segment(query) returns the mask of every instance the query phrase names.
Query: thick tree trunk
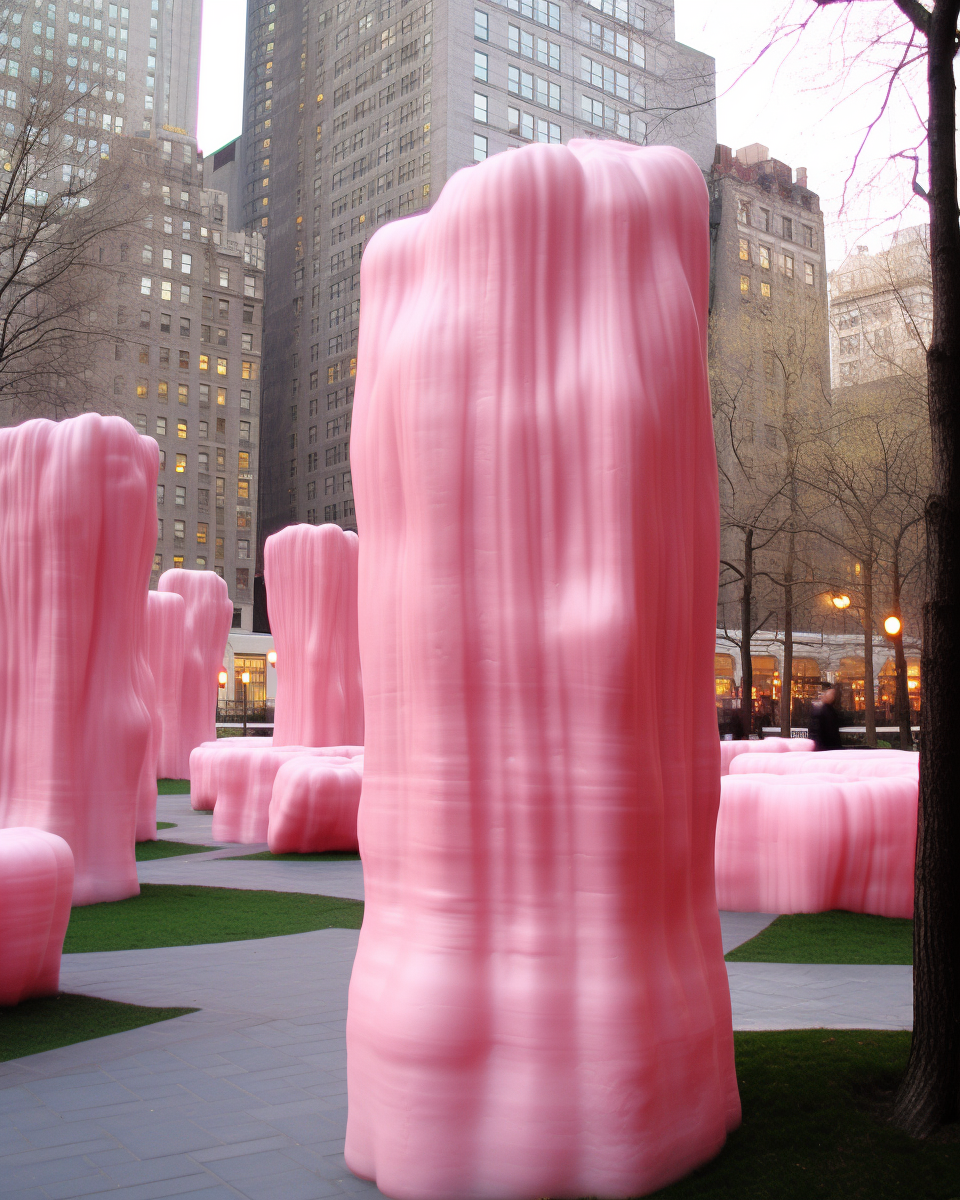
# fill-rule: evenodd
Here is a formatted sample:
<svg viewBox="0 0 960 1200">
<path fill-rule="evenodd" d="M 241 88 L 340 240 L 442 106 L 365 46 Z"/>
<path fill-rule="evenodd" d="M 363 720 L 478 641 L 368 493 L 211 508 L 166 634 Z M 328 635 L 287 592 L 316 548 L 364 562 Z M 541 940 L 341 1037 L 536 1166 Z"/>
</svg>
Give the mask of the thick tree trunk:
<svg viewBox="0 0 960 1200">
<path fill-rule="evenodd" d="M 907 1071 L 896 1098 L 894 1122 L 918 1137 L 960 1117 L 960 810 L 955 791 L 960 772 L 960 742 L 955 729 L 956 681 L 960 674 L 960 214 L 957 204 L 955 42 L 960 0 L 938 0 L 929 18 L 928 55 L 931 256 L 933 299 L 933 334 L 928 356 L 929 411 L 933 451 L 934 488 L 926 509 L 929 597 L 925 605 L 921 667 L 923 694 L 914 940 L 914 1031 Z"/>
<path fill-rule="evenodd" d="M 864 640 L 864 689 L 865 711 L 865 741 L 867 746 L 875 748 L 877 743 L 876 728 L 876 707 L 873 653 L 874 615 L 873 606 L 872 545 L 870 545 L 871 556 L 863 563 L 863 608 L 862 613 Z"/>
<path fill-rule="evenodd" d="M 784 588 L 784 624 L 783 628 L 784 648 L 781 681 L 781 698 L 780 731 L 781 737 L 789 738 L 791 734 L 792 716 L 793 644 L 793 594 L 792 583 L 795 555 L 795 535 L 792 530 L 789 535 Z"/>
<path fill-rule="evenodd" d="M 749 738 L 753 731 L 752 669 L 751 646 L 752 624 L 753 548 L 753 529 L 745 529 L 744 534 L 744 552 L 741 600 L 741 714 L 745 736 Z"/>
</svg>

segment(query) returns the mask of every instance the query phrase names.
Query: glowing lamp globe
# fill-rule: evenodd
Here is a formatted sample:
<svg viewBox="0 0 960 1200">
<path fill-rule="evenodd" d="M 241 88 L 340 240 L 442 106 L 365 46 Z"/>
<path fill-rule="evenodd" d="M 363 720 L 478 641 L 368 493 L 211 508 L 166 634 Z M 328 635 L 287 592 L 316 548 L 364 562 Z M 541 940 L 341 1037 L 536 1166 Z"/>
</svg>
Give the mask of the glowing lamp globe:
<svg viewBox="0 0 960 1200">
<path fill-rule="evenodd" d="M 891 637 L 895 637 L 900 634 L 902 628 L 902 624 L 900 620 L 897 616 L 891 615 L 886 618 L 884 622 L 884 629 L 887 635 Z"/>
</svg>

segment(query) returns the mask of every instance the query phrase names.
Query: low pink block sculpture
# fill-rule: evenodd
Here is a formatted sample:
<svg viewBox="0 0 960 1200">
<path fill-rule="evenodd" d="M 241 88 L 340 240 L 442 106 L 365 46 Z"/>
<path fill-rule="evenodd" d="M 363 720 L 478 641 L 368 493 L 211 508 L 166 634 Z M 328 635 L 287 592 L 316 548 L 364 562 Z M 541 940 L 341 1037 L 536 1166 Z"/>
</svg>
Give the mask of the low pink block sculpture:
<svg viewBox="0 0 960 1200">
<path fill-rule="evenodd" d="M 38 419 L 0 432 L 0 791 L 0 827 L 33 826 L 59 835 L 69 843 L 75 859 L 74 904 L 123 899 L 139 892 L 134 852 L 139 800 L 152 733 L 145 641 L 146 599 L 156 539 L 156 485 L 159 461 L 157 444 L 121 418 L 88 414 L 58 423 Z"/>
<path fill-rule="evenodd" d="M 422 1200 L 630 1197 L 661 1187 L 716 1154 L 740 1115 L 733 1060 L 730 1004 L 714 890 L 713 845 L 720 772 L 713 675 L 718 559 L 717 477 L 705 354 L 708 271 L 707 198 L 699 168 L 679 150 L 578 141 L 497 155 L 451 177 L 430 213 L 383 227 L 364 253 L 362 314 L 351 457 L 360 530 L 359 625 L 366 722 L 365 773 L 358 825 L 368 901 L 349 993 L 347 1164 L 389 1196 Z"/>
<path fill-rule="evenodd" d="M 36 828 L 15 827 L 0 830 L 0 1006 L 15 1005 L 25 998 L 54 995 L 58 992 L 62 947 L 70 915 L 74 878 L 74 858 L 69 846 L 63 838 Z"/>
<path fill-rule="evenodd" d="M 730 774 L 731 762 L 741 754 L 804 752 L 812 751 L 815 743 L 810 739 L 802 738 L 779 738 L 775 737 L 756 741 L 744 740 L 724 740 L 720 742 L 721 765 L 721 777 Z"/>
<path fill-rule="evenodd" d="M 179 768 L 178 762 L 184 653 L 185 604 L 182 596 L 172 591 L 151 591 L 148 596 L 147 633 L 148 659 L 156 689 L 156 699 L 161 725 L 157 772 L 159 778 L 180 778 L 175 773 Z"/>
<path fill-rule="evenodd" d="M 363 757 L 348 760 L 307 757 L 297 757 L 283 764 L 276 774 L 269 804 L 267 842 L 272 853 L 313 853 L 329 851 L 354 851 L 358 850 L 357 821 L 362 782 Z"/>
<path fill-rule="evenodd" d="M 268 841 L 269 810 L 275 778 L 282 765 L 292 759 L 313 756 L 327 757 L 335 761 L 348 762 L 355 754 L 362 753 L 363 747 L 270 747 L 254 750 L 246 748 L 235 751 L 225 747 L 214 752 L 200 746 L 193 755 L 209 754 L 216 757 L 215 772 L 216 797 L 212 825 L 212 837 L 220 842 L 263 843 Z"/>
<path fill-rule="evenodd" d="M 272 748 L 272 737 L 250 737 L 222 739 L 202 743 L 190 753 L 190 791 L 191 807 L 197 811 L 213 811 L 216 804 L 219 776 L 219 766 L 225 751 L 235 754 L 246 750 L 252 752 Z"/>
<path fill-rule="evenodd" d="M 917 782 L 907 776 L 853 780 L 825 772 L 821 774 L 733 774 L 722 780 L 716 847 L 717 903 L 722 910 L 780 913 L 815 912 L 839 909 L 896 917 L 912 917 L 917 813 Z"/>
<path fill-rule="evenodd" d="M 329 522 L 318 526 L 303 524 L 289 526 L 266 540 L 264 551 L 264 575 L 271 629 L 277 654 L 277 681 L 273 745 L 331 746 L 363 743 L 363 703 L 357 630 L 357 566 L 359 541 L 357 535 Z"/>
<path fill-rule="evenodd" d="M 232 622 L 233 608 L 225 581 L 212 572 L 175 569 L 162 573 L 157 585 L 158 592 L 177 593 L 185 600 L 182 677 L 179 736 L 175 758 L 166 762 L 177 771 L 171 778 L 189 778 L 190 752 L 203 742 L 216 739 L 216 713 L 219 685 L 218 678 Z"/>
<path fill-rule="evenodd" d="M 875 777 L 887 777 L 904 775 L 916 780 L 919 772 L 919 754 L 895 751 L 866 751 L 844 750 L 823 752 L 786 759 L 779 755 L 757 754 L 735 758 L 731 764 L 729 775 L 763 774 L 792 775 L 811 773 L 836 775 L 854 780 Z"/>
</svg>

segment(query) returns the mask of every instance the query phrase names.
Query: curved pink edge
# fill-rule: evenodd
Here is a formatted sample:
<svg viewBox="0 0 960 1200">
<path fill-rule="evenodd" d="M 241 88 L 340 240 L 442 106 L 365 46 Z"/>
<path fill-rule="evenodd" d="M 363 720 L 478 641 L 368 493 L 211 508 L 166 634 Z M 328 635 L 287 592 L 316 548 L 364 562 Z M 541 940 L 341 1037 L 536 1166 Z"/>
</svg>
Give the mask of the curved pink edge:
<svg viewBox="0 0 960 1200">
<path fill-rule="evenodd" d="M 191 751 L 202 742 L 216 740 L 216 715 L 219 685 L 218 678 L 232 622 L 233 608 L 225 581 L 211 571 L 193 571 L 173 569 L 161 574 L 157 586 L 157 592 L 179 594 L 184 601 L 183 662 L 181 681 L 180 721 L 175 754 L 164 763 L 177 772 L 171 778 L 189 778 Z"/>
<path fill-rule="evenodd" d="M 778 738 L 774 737 L 756 741 L 746 740 L 723 740 L 720 744 L 721 766 L 721 776 L 729 775 L 732 761 L 740 755 L 748 753 L 780 753 L 813 751 L 814 741 L 804 738 Z"/>
<path fill-rule="evenodd" d="M 390 1196 L 413 1200 L 635 1196 L 663 1186 L 713 1156 L 740 1117 L 713 870 L 719 767 L 713 672 L 718 539 L 716 464 L 705 362 L 708 268 L 707 200 L 701 173 L 681 152 L 596 141 L 513 150 L 453 176 L 430 213 L 382 228 L 367 246 L 351 456 L 361 541 L 358 607 L 366 725 L 365 773 L 359 820 L 367 903 L 349 994 L 347 1164 Z"/>
<path fill-rule="evenodd" d="M 722 780 L 716 847 L 717 903 L 722 910 L 779 913 L 817 912 L 838 909 L 897 917 L 913 916 L 918 784 L 907 774 L 853 778 L 826 769 L 820 773 L 801 771 L 767 774 L 756 772 L 733 774 Z"/>
<path fill-rule="evenodd" d="M 265 540 L 264 573 L 271 631 L 278 657 L 273 745 L 326 746 L 363 743 L 363 702 L 357 629 L 357 570 L 359 541 L 357 535 L 329 522 L 319 526 L 303 524 L 289 526 Z"/>
<path fill-rule="evenodd" d="M 168 591 L 152 591 L 148 597 L 147 630 L 147 654 L 156 689 L 156 702 L 160 725 L 160 738 L 157 760 L 157 778 L 180 778 L 176 773 L 180 767 L 178 760 L 184 659 L 184 637 L 186 610 L 184 599 L 179 593 Z"/>
<path fill-rule="evenodd" d="M 306 757 L 298 757 L 281 765 L 275 777 L 268 810 L 267 840 L 270 851 L 275 854 L 358 850 L 357 819 L 361 793 L 363 757 L 349 760 Z"/>
<path fill-rule="evenodd" d="M 91 413 L 57 423 L 38 419 L 0 432 L 0 552 L 5 586 L 0 591 L 0 827 L 28 826 L 44 829 L 67 840 L 75 860 L 74 904 L 88 904 L 130 897 L 139 891 L 134 850 L 141 797 L 149 823 L 150 788 L 148 760 L 153 734 L 145 640 L 146 599 L 156 538 L 156 485 L 160 455 L 155 440 L 140 436 L 126 420 Z"/>
</svg>

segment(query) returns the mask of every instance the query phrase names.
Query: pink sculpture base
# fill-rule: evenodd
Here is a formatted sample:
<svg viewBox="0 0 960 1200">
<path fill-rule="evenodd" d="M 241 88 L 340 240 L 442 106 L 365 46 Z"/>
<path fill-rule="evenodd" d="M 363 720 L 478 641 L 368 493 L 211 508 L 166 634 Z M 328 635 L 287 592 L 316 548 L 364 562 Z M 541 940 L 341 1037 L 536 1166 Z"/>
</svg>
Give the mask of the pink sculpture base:
<svg viewBox="0 0 960 1200">
<path fill-rule="evenodd" d="M 814 743 L 811 739 L 789 738 L 769 738 L 761 740 L 722 740 L 720 744 L 721 764 L 721 776 L 729 775 L 731 765 L 734 759 L 743 754 L 757 754 L 785 753 L 801 751 L 813 751 Z"/>
<path fill-rule="evenodd" d="M 916 780 L 919 772 L 919 754 L 896 751 L 839 750 L 785 758 L 779 755 L 755 754 L 735 758 L 730 765 L 729 775 L 768 774 L 784 775 L 831 774 L 854 780 L 877 777 L 890 777 L 903 775 Z"/>
<path fill-rule="evenodd" d="M 816 912 L 837 909 L 895 917 L 913 916 L 918 782 L 908 776 L 847 779 L 835 771 L 773 774 L 746 772 L 722 779 L 716 843 L 716 898 L 720 910 L 778 913 Z"/>
<path fill-rule="evenodd" d="M 190 757 L 190 793 L 191 807 L 196 811 L 214 811 L 217 797 L 219 773 L 224 749 L 235 755 L 246 751 L 253 753 L 272 748 L 273 742 L 272 737 L 250 737 L 246 738 L 226 738 L 204 742 L 192 751 Z"/>
<path fill-rule="evenodd" d="M 58 836 L 36 828 L 14 827 L 0 830 L 0 1006 L 14 1005 L 27 998 L 57 994 L 63 942 L 70 916 L 74 877 L 74 859 L 68 843 Z"/>
<path fill-rule="evenodd" d="M 363 756 L 348 761 L 322 758 L 297 758 L 283 764 L 276 775 L 270 800 L 267 838 L 269 849 L 276 854 L 358 850 L 357 820 L 362 784 Z"/>
</svg>

